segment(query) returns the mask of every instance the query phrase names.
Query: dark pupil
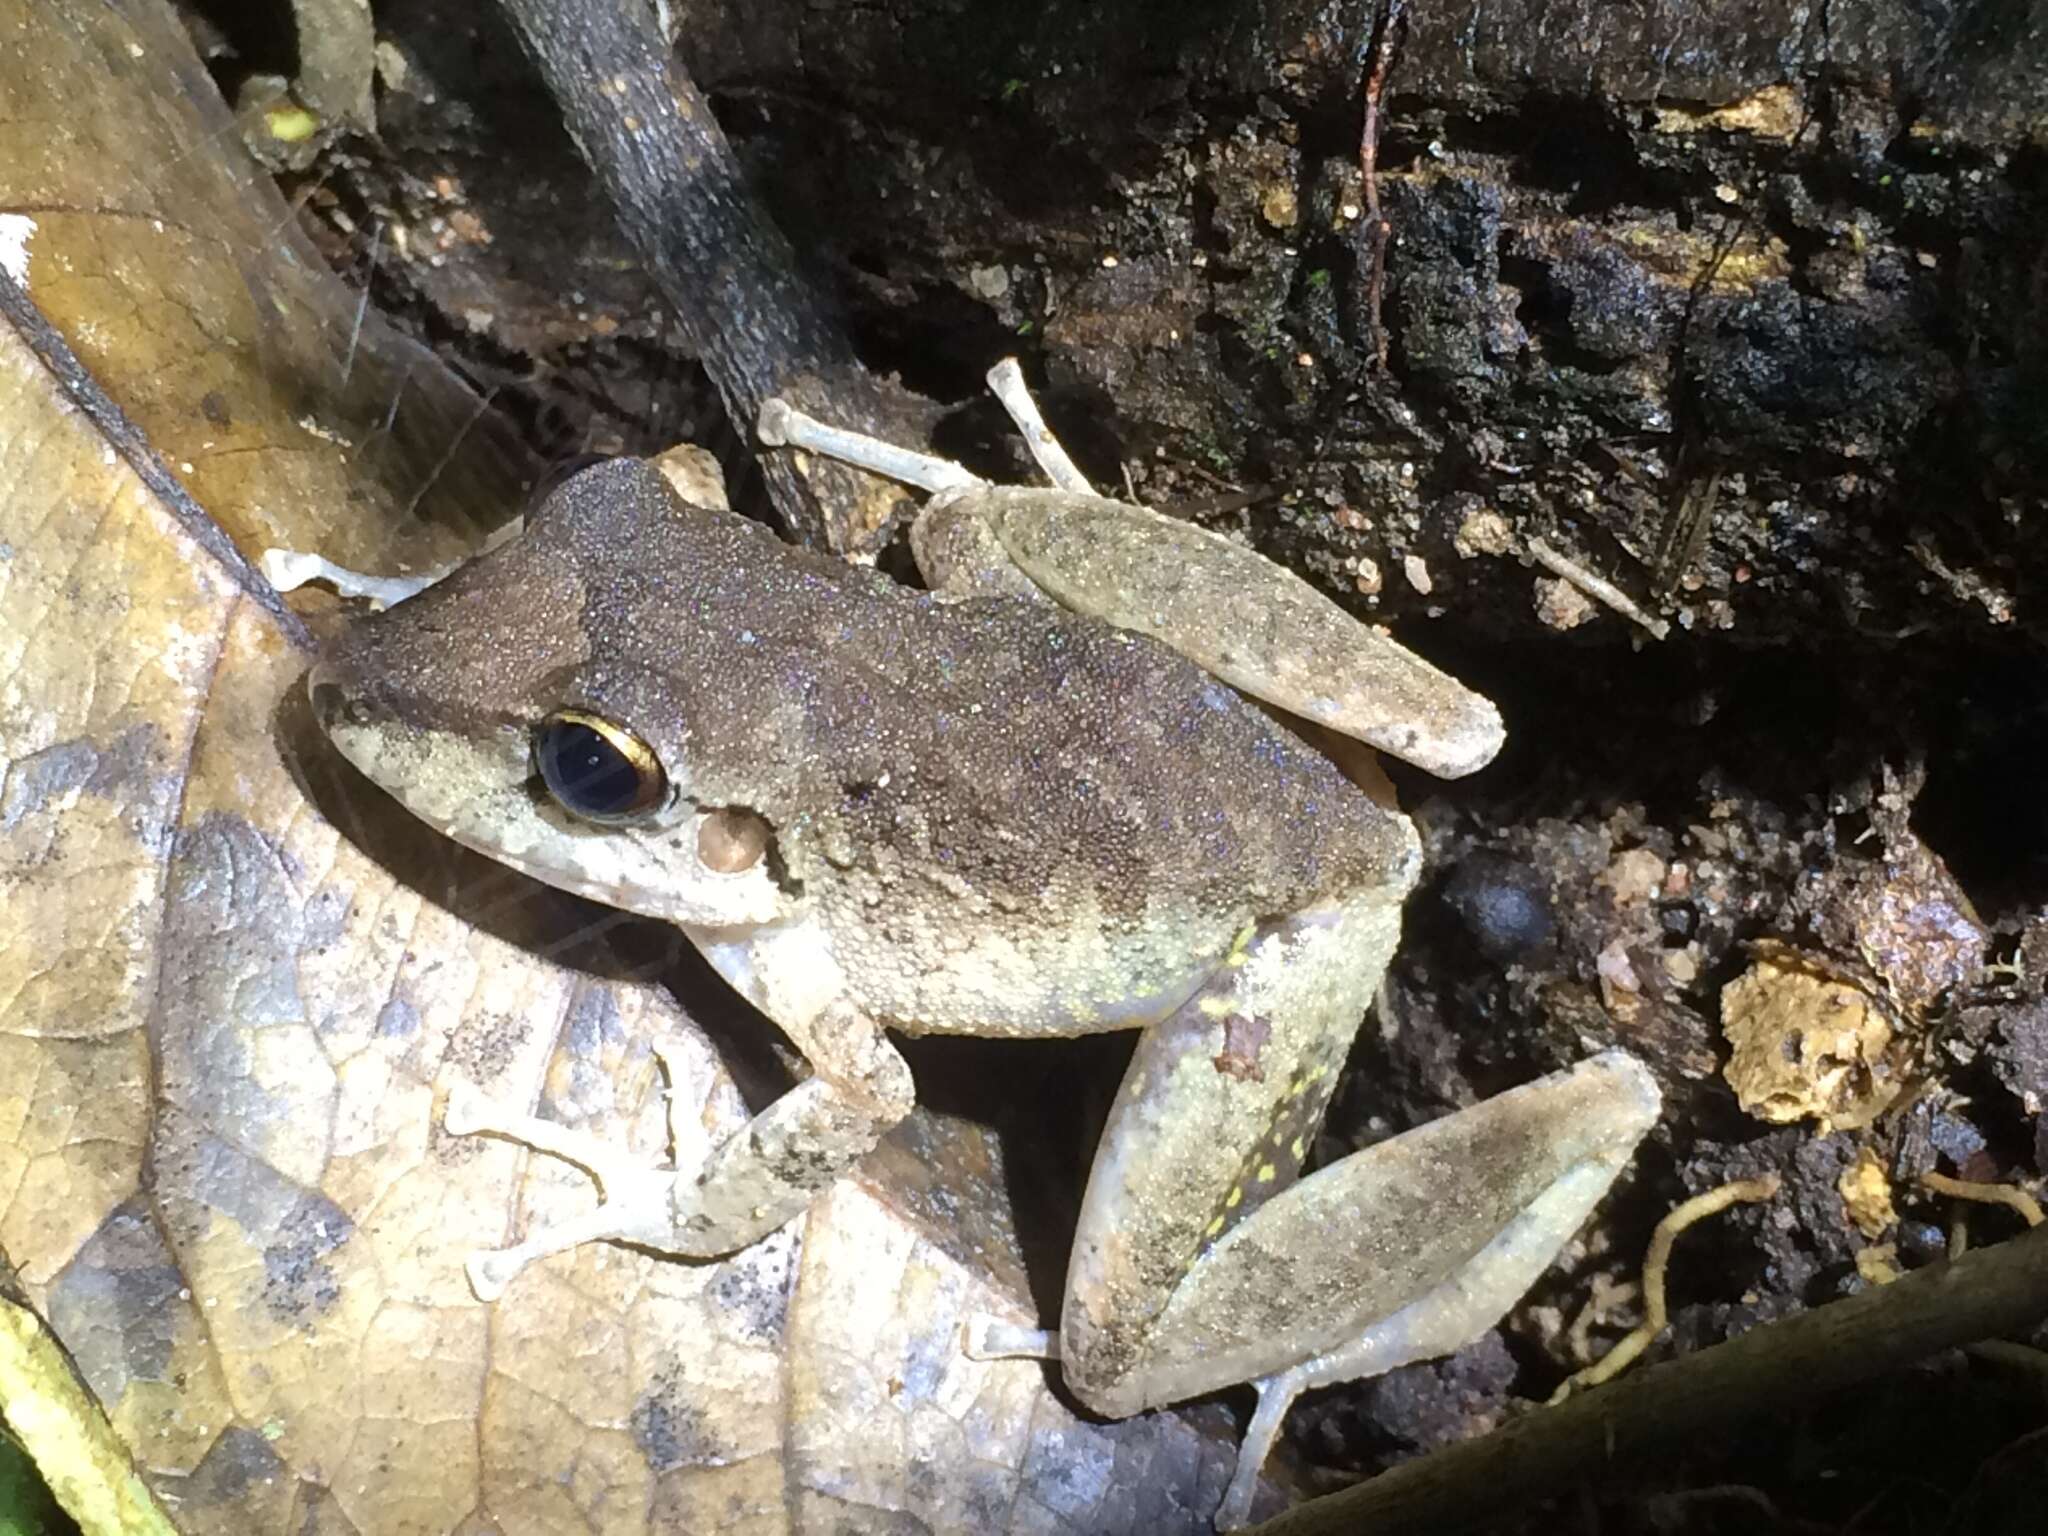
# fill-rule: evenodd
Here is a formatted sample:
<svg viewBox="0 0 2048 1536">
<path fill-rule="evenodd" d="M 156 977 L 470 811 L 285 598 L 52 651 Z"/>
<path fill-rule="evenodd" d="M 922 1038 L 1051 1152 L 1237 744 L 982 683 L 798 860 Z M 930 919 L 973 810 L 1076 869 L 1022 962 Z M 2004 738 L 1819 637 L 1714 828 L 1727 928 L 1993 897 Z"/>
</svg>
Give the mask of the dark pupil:
<svg viewBox="0 0 2048 1536">
<path fill-rule="evenodd" d="M 560 721 L 542 727 L 535 746 L 538 766 L 550 791 L 570 811 L 588 815 L 622 815 L 637 808 L 642 794 L 642 781 L 632 761 L 598 730 L 580 722 Z"/>
</svg>

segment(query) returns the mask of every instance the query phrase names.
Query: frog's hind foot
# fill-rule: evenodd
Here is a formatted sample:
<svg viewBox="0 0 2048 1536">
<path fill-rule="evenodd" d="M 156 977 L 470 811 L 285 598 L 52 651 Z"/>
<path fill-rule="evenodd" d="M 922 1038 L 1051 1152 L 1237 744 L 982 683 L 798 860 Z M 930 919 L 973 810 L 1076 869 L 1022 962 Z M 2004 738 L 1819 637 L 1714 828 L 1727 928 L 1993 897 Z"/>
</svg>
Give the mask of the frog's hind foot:
<svg viewBox="0 0 2048 1536">
<path fill-rule="evenodd" d="M 1251 1380 L 1261 1397 L 1217 1524 L 1226 1529 L 1247 1521 L 1259 1471 L 1290 1401 L 1304 1389 L 1367 1377 L 1458 1350 L 1492 1328 L 1557 1256 L 1619 1174 L 1659 1111 L 1658 1087 L 1644 1066 L 1616 1050 L 1350 1154 L 1291 1184 L 1285 1181 L 1321 1113 L 1332 1035 L 1282 1039 L 1288 989 L 1310 987 L 1303 962 L 1357 937 L 1340 919 L 1314 924 L 1299 918 L 1245 944 L 1229 965 L 1238 985 L 1183 1010 L 1184 1039 L 1157 1025 L 1141 1042 L 1089 1185 L 1063 1317 L 1063 1377 L 1088 1406 L 1117 1417 Z M 1194 1250 L 1187 1266 L 1150 1294 L 1130 1285 L 1129 1224 L 1158 1206 L 1157 1182 L 1168 1177 L 1215 1196 L 1217 1215 L 1190 1241 L 1197 1205 L 1165 1236 Z M 1204 1147 L 1230 1119 L 1227 1092 L 1258 1089 L 1274 1130 L 1264 1138 L 1229 1137 L 1248 1157 L 1203 1160 Z M 1174 1116 L 1162 1117 L 1157 1096 L 1140 1091 L 1158 1077 L 1175 1084 Z M 1192 1027 L 1213 1014 L 1213 1031 Z"/>
<path fill-rule="evenodd" d="M 463 1265 L 473 1291 L 482 1302 L 496 1301 L 522 1269 L 536 1260 L 595 1241 L 621 1241 L 661 1246 L 672 1229 L 672 1190 L 679 1175 L 674 1170 L 641 1166 L 591 1135 L 540 1118 L 499 1108 L 464 1082 L 451 1090 L 443 1118 L 443 1129 L 453 1136 L 493 1135 L 574 1164 L 592 1175 L 604 1196 L 596 1210 L 532 1233 L 522 1242 L 503 1249 L 470 1254 Z"/>
<path fill-rule="evenodd" d="M 957 491 L 985 486 L 985 482 L 957 463 L 903 448 L 863 434 L 822 423 L 778 396 L 764 401 L 757 416 L 756 435 L 764 445 L 809 451 L 933 493 Z M 1093 488 L 1049 429 L 1027 387 L 1018 360 L 1009 356 L 990 369 L 985 377 L 989 386 L 1018 429 L 1034 461 L 1058 489 L 1092 497 Z"/>
<path fill-rule="evenodd" d="M 1094 496 L 1094 489 L 1050 430 L 1027 388 L 1019 362 L 1012 356 L 996 364 L 985 376 L 988 385 L 1015 424 L 1035 462 L 1058 489 L 1086 496 Z"/>
<path fill-rule="evenodd" d="M 1217 1513 L 1217 1530 L 1236 1530 L 1251 1523 L 1251 1504 L 1261 1473 L 1295 1398 L 1316 1388 L 1364 1378 L 1457 1352 L 1495 1325 L 1543 1273 L 1621 1171 L 1613 1156 L 1596 1154 L 1568 1168 L 1447 1281 L 1336 1349 L 1251 1383 L 1261 1399 L 1237 1451 L 1237 1467 Z M 1607 1059 L 1594 1059 L 1594 1073 L 1615 1065 Z M 1641 1070 L 1628 1060 L 1621 1073 Z"/>
<path fill-rule="evenodd" d="M 1055 1332 L 1008 1322 L 986 1314 L 973 1314 L 967 1318 L 962 1329 L 962 1353 L 975 1360 L 1024 1359 L 1056 1360 L 1060 1358 L 1059 1339 Z"/>
<path fill-rule="evenodd" d="M 957 463 L 900 447 L 864 434 L 824 424 L 777 396 L 764 401 L 757 416 L 756 435 L 764 445 L 796 448 L 855 466 L 885 478 L 935 493 L 976 488 L 986 483 Z"/>
<path fill-rule="evenodd" d="M 1619 1052 L 1612 1052 L 1518 1091 L 1525 1102 L 1575 1096 L 1598 1117 L 1613 1114 L 1612 1133 L 1594 1133 L 1576 1161 L 1559 1164 L 1554 1179 L 1455 1272 L 1406 1307 L 1369 1326 L 1349 1343 L 1253 1382 L 1259 1402 L 1240 1446 L 1239 1461 L 1216 1517 L 1217 1530 L 1233 1530 L 1249 1524 L 1259 1474 L 1296 1396 L 1307 1390 L 1383 1374 L 1399 1367 L 1452 1354 L 1491 1330 L 1548 1267 L 1608 1189 L 1633 1146 L 1637 1123 L 1628 1117 L 1640 1110 L 1643 1129 L 1654 1116 L 1657 1093 L 1644 1068 Z"/>
</svg>

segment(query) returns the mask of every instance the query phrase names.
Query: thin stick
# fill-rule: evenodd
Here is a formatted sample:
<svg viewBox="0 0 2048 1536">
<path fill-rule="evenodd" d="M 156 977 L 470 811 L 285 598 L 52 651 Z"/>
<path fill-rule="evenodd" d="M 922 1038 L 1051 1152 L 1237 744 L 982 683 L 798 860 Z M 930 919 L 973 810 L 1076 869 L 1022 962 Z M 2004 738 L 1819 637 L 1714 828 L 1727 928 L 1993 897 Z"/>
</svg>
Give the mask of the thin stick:
<svg viewBox="0 0 2048 1536">
<path fill-rule="evenodd" d="M 1658 640 L 1666 639 L 1670 625 L 1649 613 L 1613 584 L 1570 559 L 1540 539 L 1530 538 L 1525 542 L 1530 555 L 1552 572 L 1595 599 L 1638 624 Z"/>
<path fill-rule="evenodd" d="M 385 224 L 380 218 L 374 229 L 365 273 L 351 329 L 348 346 L 341 370 L 341 382 L 345 388 L 351 378 L 365 319 Z"/>
<path fill-rule="evenodd" d="M 1389 344 L 1381 319 L 1386 253 L 1392 226 L 1382 213 L 1377 184 L 1377 160 L 1380 131 L 1380 106 L 1387 80 L 1406 29 L 1406 0 L 1386 0 L 1373 38 L 1363 90 L 1364 105 L 1359 154 L 1365 210 L 1365 230 L 1368 252 L 1367 317 L 1377 367 L 1386 369 Z"/>
<path fill-rule="evenodd" d="M 1031 455 L 1042 471 L 1059 489 L 1084 495 L 1094 495 L 1093 487 L 1067 454 L 1043 419 L 1026 385 L 1017 359 L 1009 356 L 988 371 L 986 381 L 1018 428 Z"/>
<path fill-rule="evenodd" d="M 1774 1412 L 1897 1370 L 1942 1350 L 2028 1329 L 2048 1315 L 2048 1225 L 2004 1243 L 1908 1274 L 1896 1282 L 1753 1330 L 1723 1344 L 1652 1366 L 1551 1408 L 1535 1411 L 1491 1434 L 1401 1465 L 1364 1484 L 1298 1507 L 1257 1528 L 1257 1536 L 1326 1536 L 1369 1529 L 1377 1536 L 1443 1536 L 1525 1516 L 1532 1502 L 1595 1480 L 1607 1469 L 1637 1469 L 1655 1450 L 1759 1413 Z"/>
<path fill-rule="evenodd" d="M 672 305 L 689 350 L 701 359 L 738 429 L 755 420 L 762 402 L 779 395 L 819 407 L 827 399 L 865 427 L 890 429 L 879 408 L 884 402 L 906 423 L 930 408 L 907 391 L 864 373 L 843 329 L 802 276 L 790 244 L 749 190 L 735 155 L 706 100 L 657 26 L 653 7 L 610 0 L 500 0 L 560 106 L 566 127 L 606 192 L 624 230 Z M 760 462 L 773 500 L 798 542 L 836 550 L 850 547 L 864 526 L 859 478 L 830 466 L 817 478 L 806 477 L 787 456 L 769 455 Z"/>
<path fill-rule="evenodd" d="M 1720 470 L 1713 471 L 1703 483 L 1687 481 L 1672 515 L 1665 519 L 1657 548 L 1650 563 L 1655 588 L 1662 595 L 1675 591 L 1704 550 L 1711 527 L 1721 479 Z M 1627 462 L 1618 456 L 1612 456 L 1619 465 Z"/>
</svg>

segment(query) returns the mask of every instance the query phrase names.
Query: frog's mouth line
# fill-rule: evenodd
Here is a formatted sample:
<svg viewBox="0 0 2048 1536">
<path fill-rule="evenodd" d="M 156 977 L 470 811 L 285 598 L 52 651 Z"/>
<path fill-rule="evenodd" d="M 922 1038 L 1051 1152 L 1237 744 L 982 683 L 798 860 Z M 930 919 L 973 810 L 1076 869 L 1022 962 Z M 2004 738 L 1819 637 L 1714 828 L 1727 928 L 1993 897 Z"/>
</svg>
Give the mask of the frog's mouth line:
<svg viewBox="0 0 2048 1536">
<path fill-rule="evenodd" d="M 766 860 L 740 872 L 729 873 L 706 868 L 693 858 L 688 887 L 691 898 L 678 899 L 652 876 L 648 879 L 610 878 L 547 856 L 571 845 L 617 848 L 616 833 L 575 820 L 552 806 L 532 819 L 549 833 L 538 855 L 527 852 L 500 830 L 487 838 L 463 820 L 420 819 L 451 840 L 543 884 L 623 911 L 682 924 L 700 925 L 712 920 L 741 929 L 784 916 L 787 893 L 773 880 Z M 687 843 L 695 843 L 704 814 L 694 812 L 691 819 L 670 830 Z"/>
</svg>

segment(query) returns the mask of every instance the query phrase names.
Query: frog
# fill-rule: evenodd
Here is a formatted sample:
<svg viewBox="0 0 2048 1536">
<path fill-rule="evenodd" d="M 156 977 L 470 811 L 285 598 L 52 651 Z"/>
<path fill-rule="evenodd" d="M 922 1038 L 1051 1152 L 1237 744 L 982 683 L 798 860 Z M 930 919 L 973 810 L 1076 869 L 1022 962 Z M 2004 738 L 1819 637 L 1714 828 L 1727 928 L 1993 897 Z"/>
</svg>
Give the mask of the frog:
<svg viewBox="0 0 2048 1536">
<path fill-rule="evenodd" d="M 1286 1409 L 1300 1392 L 1450 1353 L 1489 1331 L 1553 1262 L 1629 1162 L 1660 1110 L 1655 1076 L 1615 1048 L 1305 1171 L 1317 1129 L 1392 958 L 1423 861 L 1418 833 L 1360 742 L 1447 777 L 1479 770 L 1505 740 L 1495 706 L 1245 544 L 1155 510 L 1097 495 L 1051 435 L 1010 362 L 990 376 L 1052 486 L 993 485 L 957 464 L 837 429 L 772 399 L 757 424 L 764 451 L 830 455 L 931 493 L 910 532 L 925 588 L 785 540 L 709 495 L 685 495 L 648 459 L 617 457 L 570 475 L 529 509 L 521 532 L 342 635 L 308 672 L 313 713 L 338 752 L 433 829 L 543 882 L 677 926 L 719 975 L 787 1037 L 809 1072 L 717 1146 L 670 1102 L 671 1160 L 648 1167 L 595 1137 L 455 1085 L 442 1116 L 448 1134 L 505 1138 L 589 1172 L 600 1203 L 465 1264 L 478 1299 L 498 1302 L 528 1265 L 589 1242 L 623 1242 L 688 1261 L 731 1256 L 799 1217 L 913 1109 L 915 1084 L 892 1033 L 1046 1038 L 1137 1031 L 1087 1178 L 1055 1328 L 979 1319 L 961 1345 L 972 1356 L 1049 1355 L 1080 1406 L 1114 1420 L 1249 1383 L 1258 1396 L 1215 1526 L 1243 1526 Z"/>
</svg>

